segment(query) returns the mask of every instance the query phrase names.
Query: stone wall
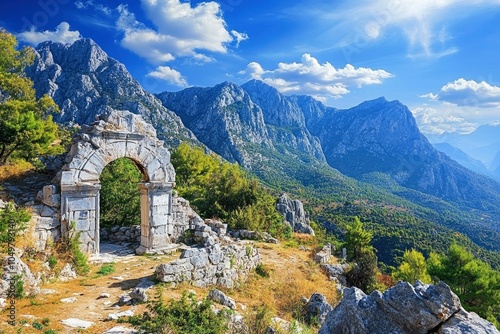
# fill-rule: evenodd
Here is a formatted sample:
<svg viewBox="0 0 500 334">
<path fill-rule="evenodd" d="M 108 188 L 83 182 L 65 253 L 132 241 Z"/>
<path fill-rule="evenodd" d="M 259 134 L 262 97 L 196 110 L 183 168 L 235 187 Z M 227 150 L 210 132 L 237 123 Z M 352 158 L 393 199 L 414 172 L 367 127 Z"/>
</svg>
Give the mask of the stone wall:
<svg viewBox="0 0 500 334">
<path fill-rule="evenodd" d="M 140 243 L 140 234 L 141 232 L 140 225 L 135 225 L 131 226 L 114 226 L 110 228 L 100 228 L 100 241 L 108 241 L 114 243 Z"/>
<path fill-rule="evenodd" d="M 194 286 L 203 287 L 211 285 L 219 285 L 231 288 L 235 287 L 239 282 L 245 280 L 250 272 L 261 262 L 261 257 L 256 248 L 249 244 L 232 244 L 224 245 L 216 244 L 208 247 L 193 247 L 186 250 L 182 253 L 180 258 L 169 263 L 158 266 L 155 273 L 157 279 L 163 282 L 172 283 L 191 282 Z"/>
</svg>

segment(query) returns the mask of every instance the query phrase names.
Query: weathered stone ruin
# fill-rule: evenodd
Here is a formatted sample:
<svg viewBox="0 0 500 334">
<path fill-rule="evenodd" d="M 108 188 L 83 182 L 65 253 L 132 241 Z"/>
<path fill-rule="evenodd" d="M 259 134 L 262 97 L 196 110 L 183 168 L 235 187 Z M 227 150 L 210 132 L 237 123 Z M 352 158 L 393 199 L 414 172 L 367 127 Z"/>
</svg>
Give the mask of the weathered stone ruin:
<svg viewBox="0 0 500 334">
<path fill-rule="evenodd" d="M 176 242 L 189 227 L 190 221 L 197 217 L 186 200 L 173 196 L 172 189 L 175 184 L 175 172 L 170 162 L 170 153 L 157 138 L 154 128 L 143 120 L 141 116 L 125 111 L 119 111 L 108 108 L 99 116 L 97 121 L 88 126 L 84 125 L 74 137 L 71 149 L 65 160 L 65 164 L 51 184 L 44 187 L 38 194 L 37 198 L 40 203 L 33 206 L 37 249 L 42 250 L 46 247 L 47 241 L 78 235 L 83 250 L 89 253 L 99 253 L 100 230 L 99 225 L 99 208 L 100 174 L 107 164 L 119 158 L 128 158 L 134 162 L 143 175 L 143 181 L 139 185 L 141 192 L 141 220 L 138 253 L 153 251 L 158 252 Z M 137 237 L 137 232 L 133 231 L 135 234 L 131 237 L 129 231 L 128 242 Z"/>
<path fill-rule="evenodd" d="M 228 225 L 216 220 L 203 220 L 190 206 L 188 201 L 175 195 L 172 190 L 175 185 L 175 172 L 170 160 L 170 153 L 157 138 L 154 128 L 138 115 L 125 111 L 119 111 L 108 108 L 94 123 L 81 129 L 74 137 L 72 146 L 64 165 L 51 184 L 44 186 L 37 196 L 38 203 L 33 205 L 36 246 L 42 252 L 49 242 L 55 241 L 62 237 L 68 238 L 78 236 L 83 252 L 98 254 L 100 238 L 113 242 L 129 244 L 139 243 L 136 253 L 171 253 L 188 235 L 196 245 L 186 248 L 178 260 L 159 266 L 156 272 L 158 279 L 165 282 L 191 281 L 194 285 L 203 286 L 216 284 L 232 287 L 260 263 L 261 257 L 253 246 L 237 241 L 226 235 Z M 141 200 L 141 226 L 101 228 L 99 224 L 100 174 L 107 164 L 119 158 L 128 158 L 134 162 L 143 175 L 143 182 L 139 183 Z"/>
</svg>

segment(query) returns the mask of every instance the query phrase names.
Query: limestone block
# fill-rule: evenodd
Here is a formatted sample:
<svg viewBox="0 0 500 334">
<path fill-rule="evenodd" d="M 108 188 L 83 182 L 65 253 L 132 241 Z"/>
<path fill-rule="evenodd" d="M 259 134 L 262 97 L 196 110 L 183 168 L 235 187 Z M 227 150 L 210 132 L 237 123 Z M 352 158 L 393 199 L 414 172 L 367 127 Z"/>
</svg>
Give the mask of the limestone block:
<svg viewBox="0 0 500 334">
<path fill-rule="evenodd" d="M 99 177 L 100 175 L 96 173 L 92 173 L 82 170 L 79 171 L 78 177 L 81 182 L 99 182 Z"/>
<path fill-rule="evenodd" d="M 81 197 L 77 198 L 68 198 L 68 206 L 71 211 L 78 211 L 95 210 L 96 199 L 93 197 Z"/>
<path fill-rule="evenodd" d="M 161 167 L 161 162 L 155 157 L 146 167 L 147 172 L 150 177 L 150 180 L 152 181 L 156 180 L 151 177 L 154 173 L 155 171 Z"/>
<path fill-rule="evenodd" d="M 149 175 L 151 180 L 158 181 L 170 181 L 167 177 L 167 173 L 165 169 L 160 167 L 155 170 L 151 172 L 148 171 Z"/>
<path fill-rule="evenodd" d="M 144 146 L 140 143 L 131 141 L 127 141 L 126 143 L 125 154 L 126 156 L 131 158 L 136 159 L 142 163 L 142 161 L 140 158 L 140 149 Z"/>
<path fill-rule="evenodd" d="M 62 171 L 61 176 L 61 185 L 71 185 L 75 184 L 75 176 L 73 171 Z"/>
<path fill-rule="evenodd" d="M 82 220 L 78 219 L 80 220 L 76 220 L 76 230 L 79 231 L 89 231 L 90 229 L 91 222 L 88 220 Z"/>
<path fill-rule="evenodd" d="M 45 205 L 47 205 L 51 207 L 58 207 L 60 204 L 60 196 L 61 195 L 57 194 L 57 190 L 55 186 L 53 185 L 45 185 L 42 190 L 43 194 L 42 201 Z"/>
<path fill-rule="evenodd" d="M 35 230 L 42 230 L 40 229 L 47 230 L 57 228 L 61 225 L 60 224 L 59 220 L 55 217 L 35 217 L 36 221 Z"/>
</svg>

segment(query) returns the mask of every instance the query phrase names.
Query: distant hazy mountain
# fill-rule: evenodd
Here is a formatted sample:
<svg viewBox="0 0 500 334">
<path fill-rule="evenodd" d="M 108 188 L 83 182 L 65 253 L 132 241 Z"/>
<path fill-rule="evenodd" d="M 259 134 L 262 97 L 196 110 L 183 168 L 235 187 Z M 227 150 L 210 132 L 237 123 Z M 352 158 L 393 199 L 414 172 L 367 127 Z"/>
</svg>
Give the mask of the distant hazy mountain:
<svg viewBox="0 0 500 334">
<path fill-rule="evenodd" d="M 496 177 L 494 173 L 490 172 L 482 162 L 471 157 L 463 151 L 447 143 L 436 143 L 432 145 L 438 150 L 444 153 L 457 162 L 461 165 L 479 174 L 484 175 L 490 177 Z"/>
<path fill-rule="evenodd" d="M 95 116 L 101 113 L 104 107 L 128 110 L 134 113 L 142 115 L 159 129 L 158 136 L 169 144 L 175 144 L 182 140 L 197 141 L 191 131 L 184 126 L 179 116 L 164 107 L 156 97 L 143 89 L 139 83 L 129 74 L 124 65 L 111 58 L 91 39 L 80 39 L 70 45 L 51 42 L 44 42 L 37 47 L 35 63 L 27 69 L 27 74 L 34 82 L 34 86 L 38 95 L 49 94 L 59 106 L 62 112 L 54 117 L 55 121 L 65 124 L 89 124 L 95 120 Z"/>
<path fill-rule="evenodd" d="M 491 165 L 496 156 L 500 151 L 500 124 L 496 125 L 489 125 L 487 124 L 479 126 L 474 132 L 468 134 L 448 133 L 444 133 L 440 135 L 429 135 L 427 136 L 432 143 L 447 143 L 460 149 L 475 159 L 482 161 L 489 171 L 493 172 L 496 167 Z"/>
</svg>

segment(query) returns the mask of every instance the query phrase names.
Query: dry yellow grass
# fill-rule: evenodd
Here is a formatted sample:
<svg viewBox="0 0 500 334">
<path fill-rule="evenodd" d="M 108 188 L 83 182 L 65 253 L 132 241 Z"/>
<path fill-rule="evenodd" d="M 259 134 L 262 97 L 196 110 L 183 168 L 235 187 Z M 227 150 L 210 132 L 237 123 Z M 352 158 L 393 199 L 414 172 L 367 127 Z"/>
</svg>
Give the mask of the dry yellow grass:
<svg viewBox="0 0 500 334">
<path fill-rule="evenodd" d="M 8 179 L 21 177 L 23 175 L 34 168 L 32 164 L 23 160 L 19 160 L 12 163 L 9 163 L 3 166 L 0 166 L 0 182 L 4 182 Z"/>
</svg>

